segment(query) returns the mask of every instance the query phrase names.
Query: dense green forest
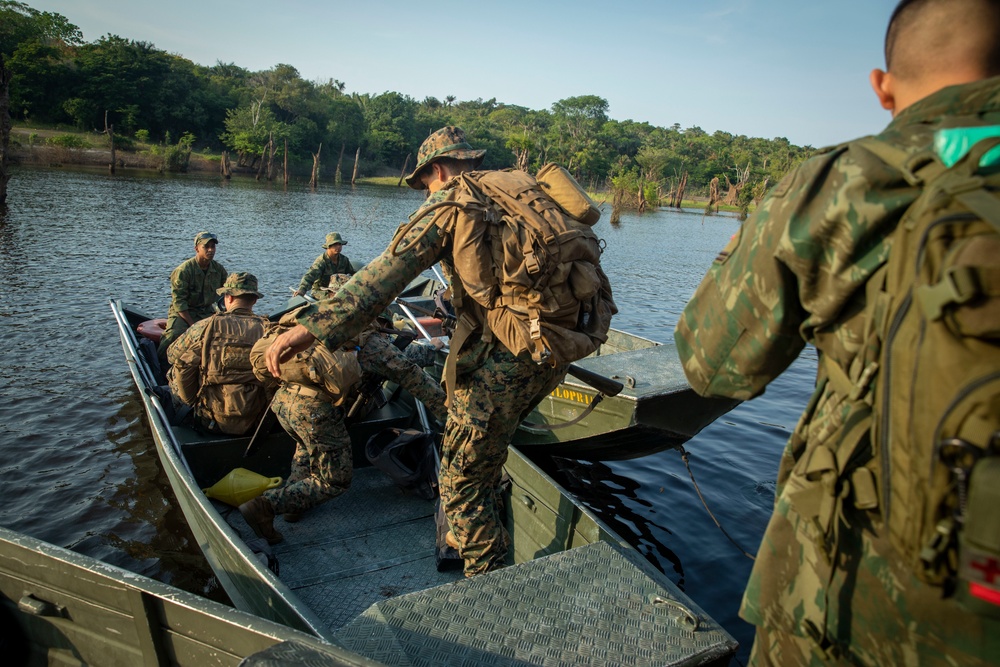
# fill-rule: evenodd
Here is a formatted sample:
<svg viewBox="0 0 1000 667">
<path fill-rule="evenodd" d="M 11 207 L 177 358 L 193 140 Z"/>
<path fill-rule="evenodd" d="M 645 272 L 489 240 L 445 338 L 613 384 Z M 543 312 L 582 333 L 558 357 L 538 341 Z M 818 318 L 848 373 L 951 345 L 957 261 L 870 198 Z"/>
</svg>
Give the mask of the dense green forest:
<svg viewBox="0 0 1000 667">
<path fill-rule="evenodd" d="M 9 114 L 16 122 L 70 126 L 99 132 L 112 123 L 117 137 L 231 151 L 240 165 L 254 169 L 271 144 L 280 161 L 286 144 L 290 160 L 312 164 L 312 156 L 322 148 L 323 163 L 332 165 L 340 155 L 353 162 L 356 151 L 367 174 L 384 167 L 400 171 L 407 162 L 411 168 L 420 142 L 432 131 L 448 123 L 462 126 L 476 147 L 488 148 L 485 168 L 522 167 L 533 171 L 548 161 L 560 162 L 592 189 L 611 188 L 637 205 L 669 203 L 685 191 L 745 207 L 813 149 L 792 145 L 786 138 L 754 138 L 718 131 L 710 134 L 697 127 L 659 127 L 640 121 L 610 119 L 608 101 L 593 93 L 559 100 L 546 110 L 535 110 L 490 99 L 460 101 L 452 97 L 415 99 L 390 90 L 378 94 L 350 92 L 342 80 L 308 81 L 291 64 L 278 64 L 265 71 L 251 71 L 230 62 L 203 66 L 156 48 L 153 44 L 109 34 L 87 44 L 71 19 L 9 0 L 0 0 L 0 88 L 9 83 Z"/>
</svg>

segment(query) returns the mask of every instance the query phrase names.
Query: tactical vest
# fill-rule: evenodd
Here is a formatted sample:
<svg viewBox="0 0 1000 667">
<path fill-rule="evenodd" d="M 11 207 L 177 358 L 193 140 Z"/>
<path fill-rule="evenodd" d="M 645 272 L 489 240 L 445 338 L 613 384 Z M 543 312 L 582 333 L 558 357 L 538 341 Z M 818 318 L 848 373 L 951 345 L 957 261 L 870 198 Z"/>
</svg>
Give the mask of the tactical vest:
<svg viewBox="0 0 1000 667">
<path fill-rule="evenodd" d="M 268 403 L 268 398 L 264 386 L 254 375 L 250 361 L 250 351 L 253 345 L 264 333 L 265 319 L 251 314 L 227 313 L 213 316 L 205 329 L 202 341 L 200 380 L 196 412 L 201 419 L 208 423 L 214 422 L 218 430 L 226 434 L 243 435 L 255 426 Z"/>
</svg>

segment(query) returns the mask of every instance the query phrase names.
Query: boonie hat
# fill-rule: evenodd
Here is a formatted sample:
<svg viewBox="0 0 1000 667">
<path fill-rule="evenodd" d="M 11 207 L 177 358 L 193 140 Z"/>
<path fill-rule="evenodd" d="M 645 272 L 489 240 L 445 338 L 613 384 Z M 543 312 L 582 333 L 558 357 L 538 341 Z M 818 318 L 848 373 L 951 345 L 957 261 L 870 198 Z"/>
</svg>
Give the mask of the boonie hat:
<svg viewBox="0 0 1000 667">
<path fill-rule="evenodd" d="M 441 157 L 447 157 L 460 160 L 469 159 L 474 159 L 476 168 L 480 165 L 486 152 L 485 149 L 475 150 L 467 143 L 464 131 L 456 126 L 446 126 L 432 133 L 421 145 L 418 151 L 418 159 L 417 164 L 412 173 L 405 178 L 407 183 L 412 189 L 423 190 L 423 185 L 417 177 L 423 169 Z"/>
<path fill-rule="evenodd" d="M 253 274 L 246 272 L 236 272 L 229 274 L 223 286 L 217 289 L 217 294 L 224 295 L 238 296 L 251 294 L 261 299 L 264 295 L 258 292 L 258 280 Z"/>
<path fill-rule="evenodd" d="M 197 234 L 194 239 L 195 247 L 214 241 L 214 242 L 218 243 L 218 239 L 216 235 L 206 231 L 204 231 Z"/>
<path fill-rule="evenodd" d="M 340 234 L 336 232 L 334 232 L 326 235 L 326 239 L 323 248 L 328 248 L 336 244 L 347 245 L 347 242 L 343 240 Z"/>
</svg>

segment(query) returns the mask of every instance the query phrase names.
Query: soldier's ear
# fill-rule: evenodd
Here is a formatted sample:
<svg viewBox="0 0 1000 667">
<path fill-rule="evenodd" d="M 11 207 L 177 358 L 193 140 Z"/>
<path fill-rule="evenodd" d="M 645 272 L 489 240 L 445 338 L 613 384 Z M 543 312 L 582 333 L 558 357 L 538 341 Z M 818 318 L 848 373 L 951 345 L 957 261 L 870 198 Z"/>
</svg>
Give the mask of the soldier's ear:
<svg viewBox="0 0 1000 667">
<path fill-rule="evenodd" d="M 876 68 L 871 71 L 870 76 L 870 83 L 878 99 L 881 106 L 895 115 L 896 109 L 896 93 L 895 89 L 896 85 L 895 79 L 892 74 Z"/>
</svg>

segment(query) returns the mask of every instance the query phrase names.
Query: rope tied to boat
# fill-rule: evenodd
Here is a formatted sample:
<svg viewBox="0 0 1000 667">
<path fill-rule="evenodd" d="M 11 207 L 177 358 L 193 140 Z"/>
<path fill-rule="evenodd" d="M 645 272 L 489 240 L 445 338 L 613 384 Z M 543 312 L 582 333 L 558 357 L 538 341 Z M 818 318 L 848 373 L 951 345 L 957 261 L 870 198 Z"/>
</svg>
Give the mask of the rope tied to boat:
<svg viewBox="0 0 1000 667">
<path fill-rule="evenodd" d="M 682 446 L 678 446 L 681 456 L 698 496 L 709 515 L 713 521 L 723 534 L 741 553 L 752 561 L 755 561 L 755 556 L 751 554 L 741 547 L 729 534 L 724 528 L 712 512 L 707 503 L 693 474 L 689 461 L 690 456 L 686 449 Z"/>
</svg>

